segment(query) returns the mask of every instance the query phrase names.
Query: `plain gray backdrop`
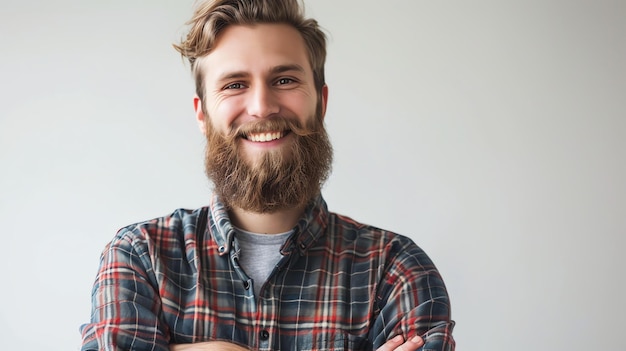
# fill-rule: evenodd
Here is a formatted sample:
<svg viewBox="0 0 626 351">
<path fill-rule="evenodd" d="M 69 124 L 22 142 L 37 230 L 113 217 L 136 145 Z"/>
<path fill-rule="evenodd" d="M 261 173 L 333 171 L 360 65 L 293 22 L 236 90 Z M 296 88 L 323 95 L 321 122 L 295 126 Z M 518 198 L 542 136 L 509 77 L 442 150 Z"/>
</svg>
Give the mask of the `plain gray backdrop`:
<svg viewBox="0 0 626 351">
<path fill-rule="evenodd" d="M 531 1 L 307 0 L 306 9 L 329 33 L 327 76 L 330 94 L 326 123 L 335 149 L 334 172 L 323 191 L 331 209 L 361 221 L 410 236 L 431 255 L 444 277 L 452 300 L 458 350 L 621 350 L 625 312 L 626 176 L 626 2 L 618 0 Z M 121 226 L 169 213 L 179 207 L 194 208 L 206 204 L 211 188 L 203 173 L 203 140 L 195 124 L 192 106 L 193 82 L 186 66 L 170 45 L 182 36 L 194 1 L 134 0 L 120 1 L 36 0 L 1 2 L 0 11 L 0 350 L 77 350 L 80 344 L 79 325 L 89 320 L 90 292 L 102 249 Z"/>
</svg>

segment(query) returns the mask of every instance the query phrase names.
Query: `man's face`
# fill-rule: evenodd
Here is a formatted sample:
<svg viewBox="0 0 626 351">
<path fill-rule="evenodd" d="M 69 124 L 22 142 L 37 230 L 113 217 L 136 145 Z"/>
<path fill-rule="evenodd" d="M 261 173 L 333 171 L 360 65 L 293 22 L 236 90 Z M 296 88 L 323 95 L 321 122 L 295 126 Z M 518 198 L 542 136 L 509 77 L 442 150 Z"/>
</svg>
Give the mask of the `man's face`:
<svg viewBox="0 0 626 351">
<path fill-rule="evenodd" d="M 238 207 L 251 212 L 266 213 L 303 205 L 319 192 L 319 187 L 329 174 L 332 151 L 323 123 L 327 93 L 326 86 L 318 96 L 315 89 L 313 77 L 303 39 L 295 29 L 286 25 L 264 24 L 253 26 L 230 26 L 221 33 L 211 53 L 199 62 L 204 79 L 205 95 L 203 103 L 196 97 L 195 101 L 196 115 L 201 128 L 207 137 L 207 152 L 206 161 L 207 173 L 216 186 L 216 191 L 227 205 Z"/>
<path fill-rule="evenodd" d="M 315 88 L 313 74 L 304 41 L 299 32 L 291 26 L 282 24 L 258 24 L 254 26 L 233 25 L 226 28 L 219 36 L 210 54 L 200 59 L 198 63 L 203 74 L 205 90 L 204 102 L 196 101 L 196 114 L 202 130 L 206 131 L 206 122 L 210 122 L 219 133 L 227 134 L 243 127 L 237 141 L 247 162 L 256 163 L 267 152 L 285 152 L 293 141 L 293 135 L 288 130 L 266 129 L 259 127 L 247 131 L 248 127 L 260 122 L 262 127 L 265 120 L 279 117 L 297 121 L 303 126 L 313 123 L 315 116 L 323 118 L 326 106 L 327 88 L 323 88 L 320 102 Z"/>
</svg>

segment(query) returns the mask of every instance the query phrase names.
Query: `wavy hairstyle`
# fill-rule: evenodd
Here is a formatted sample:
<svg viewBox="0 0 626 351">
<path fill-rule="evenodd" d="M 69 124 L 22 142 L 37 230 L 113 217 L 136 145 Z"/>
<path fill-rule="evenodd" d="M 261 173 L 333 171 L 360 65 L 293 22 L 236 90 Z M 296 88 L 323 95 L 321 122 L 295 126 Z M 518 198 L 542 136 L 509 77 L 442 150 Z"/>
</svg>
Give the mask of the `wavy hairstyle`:
<svg viewBox="0 0 626 351">
<path fill-rule="evenodd" d="M 211 52 L 218 36 L 228 25 L 252 25 L 262 23 L 280 23 L 290 25 L 297 29 L 304 39 L 314 77 L 314 82 L 318 95 L 321 95 L 321 90 L 325 83 L 324 68 L 326 57 L 326 37 L 315 19 L 305 18 L 303 8 L 298 0 L 206 0 L 197 3 L 193 16 L 186 24 L 190 26 L 190 30 L 184 39 L 178 44 L 173 45 L 176 50 L 189 61 L 196 86 L 196 93 L 203 102 L 204 94 L 204 83 L 197 59 L 207 55 Z"/>
</svg>

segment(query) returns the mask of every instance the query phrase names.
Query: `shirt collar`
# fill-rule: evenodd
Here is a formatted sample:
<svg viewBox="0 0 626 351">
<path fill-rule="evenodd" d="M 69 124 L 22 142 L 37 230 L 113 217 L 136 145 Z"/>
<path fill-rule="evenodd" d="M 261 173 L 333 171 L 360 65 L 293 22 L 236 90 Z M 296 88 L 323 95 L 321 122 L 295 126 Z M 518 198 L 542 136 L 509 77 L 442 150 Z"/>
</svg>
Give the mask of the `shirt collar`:
<svg viewBox="0 0 626 351">
<path fill-rule="evenodd" d="M 323 235 L 328 221 L 328 212 L 327 205 L 320 193 L 307 206 L 302 216 L 295 227 L 293 235 L 284 243 L 280 251 L 284 255 L 290 254 L 296 250 L 302 255 Z M 218 196 L 214 194 L 211 199 L 209 206 L 210 214 L 209 222 L 211 234 L 217 245 L 219 255 L 227 254 L 232 249 L 235 234 L 235 230 L 230 221 L 226 207 L 220 200 Z"/>
</svg>

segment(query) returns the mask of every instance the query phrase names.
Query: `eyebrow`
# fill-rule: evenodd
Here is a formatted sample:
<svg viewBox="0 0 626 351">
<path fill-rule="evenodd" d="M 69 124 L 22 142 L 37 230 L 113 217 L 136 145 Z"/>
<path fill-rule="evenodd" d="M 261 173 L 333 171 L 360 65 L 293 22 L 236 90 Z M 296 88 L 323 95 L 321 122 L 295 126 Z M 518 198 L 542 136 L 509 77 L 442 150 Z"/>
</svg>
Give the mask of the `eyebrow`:
<svg viewBox="0 0 626 351">
<path fill-rule="evenodd" d="M 286 64 L 284 65 L 279 65 L 274 67 L 273 66 L 269 73 L 273 75 L 293 71 L 301 73 L 305 73 L 305 69 L 301 65 L 295 64 Z M 220 82 L 233 79 L 247 78 L 250 74 L 246 71 L 241 70 L 239 71 L 227 72 L 221 75 L 218 79 L 219 83 Z"/>
<path fill-rule="evenodd" d="M 273 68 L 272 67 L 271 73 L 275 74 L 282 73 L 290 71 L 295 71 L 301 73 L 305 73 L 305 71 L 303 67 L 297 64 L 289 64 L 285 65 L 280 65 Z"/>
</svg>

